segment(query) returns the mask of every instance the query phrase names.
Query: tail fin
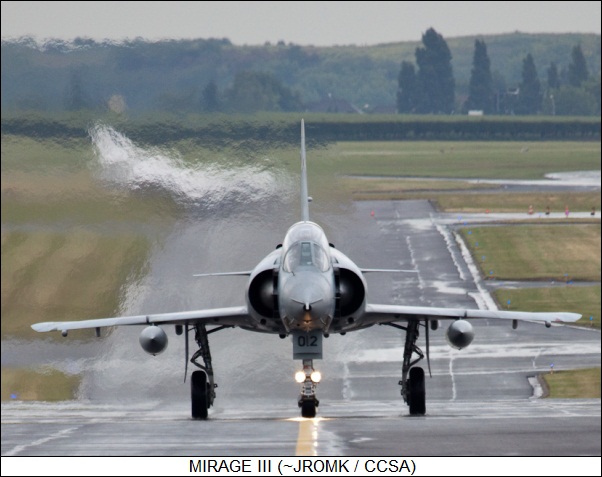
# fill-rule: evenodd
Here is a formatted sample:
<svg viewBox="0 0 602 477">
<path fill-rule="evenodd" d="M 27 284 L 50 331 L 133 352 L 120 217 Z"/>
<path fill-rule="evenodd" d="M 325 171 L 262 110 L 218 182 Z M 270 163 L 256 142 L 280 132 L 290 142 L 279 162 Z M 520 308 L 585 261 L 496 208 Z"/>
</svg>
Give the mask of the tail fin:
<svg viewBox="0 0 602 477">
<path fill-rule="evenodd" d="M 301 203 L 302 221 L 309 221 L 309 203 L 311 199 L 308 194 L 307 175 L 306 159 L 305 138 L 305 132 L 304 121 L 302 118 L 301 125 Z"/>
</svg>

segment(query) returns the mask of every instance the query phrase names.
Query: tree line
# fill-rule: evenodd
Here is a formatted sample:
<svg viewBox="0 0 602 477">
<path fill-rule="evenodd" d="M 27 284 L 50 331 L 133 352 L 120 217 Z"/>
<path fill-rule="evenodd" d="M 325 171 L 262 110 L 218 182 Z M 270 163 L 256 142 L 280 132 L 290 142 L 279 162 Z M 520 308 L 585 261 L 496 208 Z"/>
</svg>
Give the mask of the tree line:
<svg viewBox="0 0 602 477">
<path fill-rule="evenodd" d="M 473 60 L 467 99 L 459 101 L 455 99 L 455 84 L 451 62 L 452 57 L 446 41 L 431 27 L 422 37 L 423 46 L 416 48 L 415 55 L 416 68 L 410 61 L 402 61 L 398 78 L 397 101 L 397 112 L 405 114 L 451 114 L 456 113 L 528 115 L 546 114 L 553 115 L 600 115 L 600 76 L 590 76 L 585 58 L 580 45 L 573 46 L 569 67 L 561 72 L 553 61 L 547 70 L 547 82 L 541 84 L 533 56 L 529 53 L 523 58 L 521 81 L 515 88 L 495 87 L 486 44 L 482 39 L 475 40 Z"/>
<path fill-rule="evenodd" d="M 453 38 L 447 41 L 431 27 L 423 36 L 422 41 L 364 47 L 348 46 L 322 48 L 289 44 L 254 46 L 237 46 L 224 39 L 169 40 L 150 42 L 139 39 L 118 44 L 100 43 L 88 39 L 77 39 L 72 42 L 51 41 L 39 45 L 34 40 L 2 41 L 2 114 L 20 111 L 42 111 L 56 113 L 63 111 L 108 111 L 132 117 L 146 113 L 170 112 L 176 114 L 253 112 L 258 111 L 362 112 L 367 113 L 463 114 L 478 111 L 488 114 L 600 115 L 599 35 L 531 35 L 518 33 L 485 37 L 487 41 L 473 38 Z M 522 51 L 536 52 L 537 56 L 520 57 Z M 549 63 L 547 80 L 541 74 Z"/>
</svg>

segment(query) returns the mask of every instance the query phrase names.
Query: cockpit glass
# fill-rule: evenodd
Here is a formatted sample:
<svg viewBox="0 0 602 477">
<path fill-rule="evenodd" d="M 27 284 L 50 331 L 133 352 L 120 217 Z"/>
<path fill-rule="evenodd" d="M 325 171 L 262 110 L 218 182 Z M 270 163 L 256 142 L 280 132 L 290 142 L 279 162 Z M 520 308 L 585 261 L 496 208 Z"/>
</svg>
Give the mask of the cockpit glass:
<svg viewBox="0 0 602 477">
<path fill-rule="evenodd" d="M 313 266 L 323 272 L 328 270 L 330 265 L 326 252 L 318 245 L 312 242 L 299 242 L 292 245 L 287 252 L 284 260 L 283 267 L 286 272 L 293 272 L 299 267 L 309 267 Z"/>
</svg>

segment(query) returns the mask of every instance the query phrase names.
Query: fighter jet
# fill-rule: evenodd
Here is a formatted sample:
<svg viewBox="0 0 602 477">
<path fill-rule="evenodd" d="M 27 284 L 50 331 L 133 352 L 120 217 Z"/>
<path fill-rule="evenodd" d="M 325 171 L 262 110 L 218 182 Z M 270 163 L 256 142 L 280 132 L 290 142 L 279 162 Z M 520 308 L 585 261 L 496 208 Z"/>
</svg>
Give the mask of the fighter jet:
<svg viewBox="0 0 602 477">
<path fill-rule="evenodd" d="M 429 330 L 437 329 L 441 320 L 451 320 L 446 336 L 449 345 L 458 349 L 466 348 L 475 337 L 470 319 L 495 319 L 510 320 L 515 329 L 519 320 L 544 322 L 549 328 L 552 322 L 573 322 L 581 318 L 580 314 L 565 312 L 534 313 L 528 312 L 427 307 L 369 303 L 367 284 L 364 275 L 370 272 L 415 272 L 415 270 L 362 269 L 329 242 L 322 228 L 310 220 L 304 120 L 301 124 L 301 220 L 290 227 L 281 243 L 251 271 L 199 274 L 203 277 L 237 275 L 248 276 L 244 306 L 65 322 L 48 322 L 35 324 L 31 327 L 38 332 L 60 331 L 66 337 L 69 330 L 94 328 L 98 337 L 102 327 L 144 325 L 139 338 L 140 345 L 148 354 L 157 355 L 167 347 L 168 339 L 162 326 L 175 325 L 175 335 L 184 335 L 186 352 L 185 381 L 189 361 L 199 368 L 191 374 L 191 413 L 193 419 L 207 419 L 209 410 L 216 398 L 216 386 L 208 335 L 229 328 L 237 327 L 250 331 L 268 333 L 292 339 L 293 359 L 300 359 L 302 367 L 294 377 L 301 387 L 298 403 L 303 418 L 315 418 L 319 401 L 315 392 L 322 375 L 314 367 L 314 359 L 322 359 L 323 337 L 366 329 L 377 324 L 390 326 L 405 332 L 405 337 L 400 384 L 403 400 L 409 407 L 409 415 L 424 415 L 426 411 L 425 396 L 425 370 L 415 365 L 426 357 L 430 373 Z M 193 333 L 198 349 L 189 360 L 189 335 Z M 425 334 L 425 353 L 416 345 L 421 329 Z"/>
</svg>

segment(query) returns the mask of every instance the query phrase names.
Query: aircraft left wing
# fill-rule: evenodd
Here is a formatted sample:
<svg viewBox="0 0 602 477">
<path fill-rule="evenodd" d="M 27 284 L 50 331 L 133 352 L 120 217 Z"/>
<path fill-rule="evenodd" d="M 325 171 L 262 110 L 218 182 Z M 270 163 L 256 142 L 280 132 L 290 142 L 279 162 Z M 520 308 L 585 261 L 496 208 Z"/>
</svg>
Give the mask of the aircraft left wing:
<svg viewBox="0 0 602 477">
<path fill-rule="evenodd" d="M 450 319 L 497 319 L 546 322 L 546 323 L 559 322 L 574 322 L 581 318 L 581 314 L 565 312 L 529 312 L 513 311 L 466 309 L 456 308 L 421 307 L 413 306 L 367 304 L 363 318 L 363 323 L 388 323 L 398 321 Z"/>
<path fill-rule="evenodd" d="M 79 321 L 53 322 L 43 322 L 32 325 L 33 329 L 38 332 L 61 331 L 65 331 L 79 329 L 86 329 L 116 326 L 166 324 L 190 324 L 204 320 L 208 324 L 214 324 L 232 326 L 239 326 L 252 325 L 253 321 L 246 306 L 239 306 L 237 307 L 232 307 L 169 313 L 95 319 Z"/>
</svg>

